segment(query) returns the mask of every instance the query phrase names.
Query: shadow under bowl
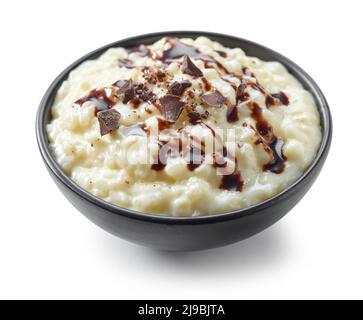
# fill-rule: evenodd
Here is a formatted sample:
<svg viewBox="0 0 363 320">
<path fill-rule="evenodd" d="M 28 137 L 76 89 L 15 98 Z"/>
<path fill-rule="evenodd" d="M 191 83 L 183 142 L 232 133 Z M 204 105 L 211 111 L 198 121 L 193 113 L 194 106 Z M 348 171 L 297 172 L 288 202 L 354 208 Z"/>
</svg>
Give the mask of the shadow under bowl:
<svg viewBox="0 0 363 320">
<path fill-rule="evenodd" d="M 61 191 L 74 206 L 89 219 L 102 228 L 113 234 L 129 241 L 163 250 L 183 251 L 207 249 L 230 244 L 247 238 L 265 229 L 275 223 L 294 207 L 310 188 L 320 172 L 329 151 L 332 135 L 332 121 L 328 105 L 320 89 L 311 77 L 297 65 L 282 55 L 264 46 L 237 37 L 207 32 L 187 31 L 173 31 L 141 35 L 112 43 L 102 47 L 82 57 L 67 68 L 55 79 L 46 92 L 39 106 L 36 121 L 36 129 L 38 145 L 45 164 L 51 176 Z M 51 119 L 51 107 L 58 89 L 64 80 L 66 80 L 70 72 L 86 60 L 97 58 L 108 49 L 114 47 L 132 47 L 142 44 L 150 44 L 166 36 L 195 38 L 199 36 L 205 36 L 228 47 L 238 47 L 243 49 L 247 55 L 254 56 L 267 61 L 277 61 L 283 64 L 292 75 L 300 81 L 304 88 L 310 92 L 315 100 L 320 116 L 322 135 L 322 139 L 320 147 L 313 162 L 305 173 L 292 185 L 277 195 L 259 204 L 239 210 L 212 216 L 194 217 L 168 217 L 142 213 L 120 207 L 104 201 L 81 188 L 64 173 L 53 157 L 50 150 L 47 137 L 46 126 Z"/>
</svg>

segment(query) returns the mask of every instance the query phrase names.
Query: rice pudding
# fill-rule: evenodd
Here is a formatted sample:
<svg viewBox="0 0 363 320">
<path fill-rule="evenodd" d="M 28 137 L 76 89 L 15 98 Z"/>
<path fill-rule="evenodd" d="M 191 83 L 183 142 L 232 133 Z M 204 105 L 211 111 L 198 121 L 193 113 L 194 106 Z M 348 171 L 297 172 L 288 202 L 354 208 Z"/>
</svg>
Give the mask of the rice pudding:
<svg viewBox="0 0 363 320">
<path fill-rule="evenodd" d="M 284 190 L 301 176 L 313 161 L 321 141 L 321 134 L 319 114 L 311 94 L 278 62 L 266 62 L 254 57 L 249 57 L 239 48 L 227 48 L 205 37 L 194 39 L 179 39 L 166 37 L 151 45 L 143 45 L 133 48 L 111 48 L 95 60 L 86 61 L 73 70 L 58 90 L 52 109 L 52 119 L 47 127 L 49 142 L 55 159 L 67 175 L 81 187 L 105 201 L 141 212 L 177 216 L 193 216 L 217 214 L 247 207 L 265 200 Z"/>
</svg>

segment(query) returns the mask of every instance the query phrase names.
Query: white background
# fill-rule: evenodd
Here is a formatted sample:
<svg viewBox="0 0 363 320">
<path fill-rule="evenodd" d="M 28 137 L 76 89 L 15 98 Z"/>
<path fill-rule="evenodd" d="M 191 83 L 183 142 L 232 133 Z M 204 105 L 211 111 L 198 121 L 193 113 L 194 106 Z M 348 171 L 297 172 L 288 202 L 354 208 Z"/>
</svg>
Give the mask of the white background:
<svg viewBox="0 0 363 320">
<path fill-rule="evenodd" d="M 362 208 L 363 128 L 363 94 L 362 1 L 187 1 L 106 1 L 11 1 L 2 3 L 0 23 L 1 37 L 0 82 L 0 153 L 0 298 L 51 298 L 186 299 L 229 298 L 233 299 L 278 298 L 363 298 L 363 212 Z M 34 123 L 37 107 L 45 90 L 56 75 L 77 58 L 101 45 L 133 35 L 174 29 L 205 30 L 236 35 L 267 45 L 295 61 L 317 81 L 330 103 L 334 122 L 334 138 L 329 158 L 318 180 L 304 199 L 283 220 L 264 232 L 244 242 L 214 250 L 192 253 L 164 253 L 133 245 L 108 234 L 84 218 L 61 194 L 51 180 L 43 164 L 36 145 Z"/>
</svg>

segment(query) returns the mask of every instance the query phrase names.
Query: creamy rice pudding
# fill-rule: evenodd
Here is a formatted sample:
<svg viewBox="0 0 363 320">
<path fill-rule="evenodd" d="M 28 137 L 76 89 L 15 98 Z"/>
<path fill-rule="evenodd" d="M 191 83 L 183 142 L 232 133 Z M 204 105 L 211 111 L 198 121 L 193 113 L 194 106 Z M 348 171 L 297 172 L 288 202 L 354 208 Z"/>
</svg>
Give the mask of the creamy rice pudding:
<svg viewBox="0 0 363 320">
<path fill-rule="evenodd" d="M 176 216 L 193 216 L 217 214 L 247 207 L 265 200 L 279 193 L 299 178 L 312 162 L 320 145 L 321 137 L 319 114 L 311 94 L 278 62 L 264 62 L 257 58 L 247 56 L 240 48 L 227 48 L 203 36 L 195 40 L 189 39 L 164 38 L 149 46 L 142 45 L 134 48 L 111 48 L 97 59 L 84 62 L 73 71 L 58 91 L 52 109 L 52 119 L 47 128 L 49 141 L 54 157 L 66 174 L 80 186 L 98 197 L 122 207 L 144 212 Z"/>
</svg>

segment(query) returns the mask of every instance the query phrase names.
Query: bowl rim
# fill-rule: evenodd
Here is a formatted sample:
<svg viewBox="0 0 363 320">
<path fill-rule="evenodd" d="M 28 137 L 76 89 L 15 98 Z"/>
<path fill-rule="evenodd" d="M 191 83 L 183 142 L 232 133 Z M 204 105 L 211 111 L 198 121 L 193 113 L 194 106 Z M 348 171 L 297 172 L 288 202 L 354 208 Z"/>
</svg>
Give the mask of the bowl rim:
<svg viewBox="0 0 363 320">
<path fill-rule="evenodd" d="M 46 91 L 41 101 L 37 111 L 36 120 L 36 136 L 39 150 L 46 165 L 53 175 L 67 188 L 85 200 L 103 209 L 107 212 L 133 219 L 141 220 L 149 222 L 167 224 L 182 224 L 184 225 L 213 223 L 240 218 L 240 217 L 255 214 L 291 196 L 301 184 L 311 176 L 320 163 L 324 161 L 329 150 L 332 138 L 332 124 L 331 113 L 327 102 L 321 90 L 314 80 L 301 68 L 292 61 L 281 54 L 265 46 L 246 39 L 226 34 L 202 31 L 164 31 L 160 32 L 147 33 L 119 40 L 105 45 L 82 56 L 62 71 L 53 81 Z M 200 36 L 228 39 L 232 41 L 239 42 L 243 47 L 243 44 L 256 47 L 271 54 L 290 71 L 292 70 L 299 75 L 299 82 L 302 78 L 305 83 L 309 85 L 315 100 L 319 113 L 322 132 L 322 137 L 319 149 L 313 161 L 305 172 L 291 185 L 274 196 L 263 201 L 248 207 L 232 211 L 217 214 L 193 217 L 179 217 L 169 216 L 153 213 L 145 213 L 130 209 L 121 207 L 106 201 L 92 194 L 76 184 L 73 180 L 66 175 L 52 156 L 49 146 L 45 122 L 45 118 L 47 111 L 51 106 L 51 101 L 54 97 L 55 92 L 73 69 L 83 62 L 87 60 L 96 58 L 108 49 L 114 47 L 119 47 L 128 42 L 142 42 L 152 38 L 161 38 L 166 36 L 185 37 L 190 37 L 194 38 Z"/>
</svg>

